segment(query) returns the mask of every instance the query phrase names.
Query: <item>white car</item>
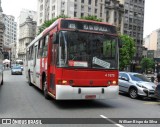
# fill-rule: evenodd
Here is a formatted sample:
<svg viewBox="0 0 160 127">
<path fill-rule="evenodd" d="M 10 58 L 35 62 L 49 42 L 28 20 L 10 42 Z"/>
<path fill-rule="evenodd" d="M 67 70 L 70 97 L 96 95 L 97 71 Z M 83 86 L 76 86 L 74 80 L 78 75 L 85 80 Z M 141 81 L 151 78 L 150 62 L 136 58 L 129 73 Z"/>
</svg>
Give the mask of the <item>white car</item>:
<svg viewBox="0 0 160 127">
<path fill-rule="evenodd" d="M 155 84 L 149 80 L 146 76 L 143 75 L 138 73 L 128 72 L 119 72 L 119 91 L 121 92 L 125 92 L 129 94 L 131 98 L 135 99 L 136 98 L 139 96 L 154 98 L 155 97 L 154 94 L 156 86 L 156 84 Z"/>
</svg>

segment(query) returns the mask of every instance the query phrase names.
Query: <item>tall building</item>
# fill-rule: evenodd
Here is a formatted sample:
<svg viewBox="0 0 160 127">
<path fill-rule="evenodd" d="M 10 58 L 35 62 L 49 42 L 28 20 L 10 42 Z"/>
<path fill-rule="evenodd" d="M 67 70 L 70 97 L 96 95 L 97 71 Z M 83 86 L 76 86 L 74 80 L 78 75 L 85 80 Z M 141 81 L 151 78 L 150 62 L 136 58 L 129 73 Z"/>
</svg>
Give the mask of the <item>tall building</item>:
<svg viewBox="0 0 160 127">
<path fill-rule="evenodd" d="M 157 32 L 157 50 L 159 50 L 160 52 L 160 29 L 158 29 Z"/>
<path fill-rule="evenodd" d="M 3 50 L 4 36 L 5 26 L 3 22 L 3 16 L 2 12 L 3 12 L 1 5 L 1 0 L 0 1 L 0 50 L 2 51 Z"/>
<path fill-rule="evenodd" d="M 144 41 L 144 45 L 147 49 L 148 47 L 148 50 L 160 50 L 160 29 L 158 29 L 152 32 L 152 33 L 145 37 L 143 41 Z"/>
<path fill-rule="evenodd" d="M 72 18 L 74 17 L 77 18 L 84 17 L 89 15 L 93 15 L 97 17 L 98 18 L 102 19 L 103 22 L 109 22 L 114 25 L 117 25 L 121 27 L 121 23 L 122 19 L 121 13 L 123 12 L 123 5 L 118 2 L 120 1 L 116 0 L 38 0 L 38 16 L 37 25 L 40 26 L 44 23 L 44 21 L 51 19 L 63 14 L 68 16 Z"/>
<path fill-rule="evenodd" d="M 5 26 L 5 30 L 4 41 L 4 45 L 7 46 L 8 46 L 12 43 L 16 43 L 17 33 L 16 34 L 17 30 L 16 32 L 17 26 L 17 24 L 16 24 L 14 16 L 8 15 L 3 14 L 3 18 Z"/>
<path fill-rule="evenodd" d="M 34 20 L 32 21 L 37 21 L 37 12 L 35 11 L 30 10 L 26 9 L 22 9 L 20 12 L 20 14 L 18 18 L 18 24 L 23 24 L 26 20 L 26 19 L 28 16 Z"/>
<path fill-rule="evenodd" d="M 35 21 L 34 22 L 32 18 L 28 17 L 27 17 L 25 22 L 19 26 L 19 43 L 18 54 L 18 58 L 24 61 L 25 61 L 26 50 L 26 46 L 35 38 L 36 34 L 37 23 Z"/>
<path fill-rule="evenodd" d="M 143 35 L 144 13 L 144 8 L 145 0 L 118 0 L 121 2 L 119 3 L 124 3 L 124 20 L 123 24 L 124 28 L 123 33 L 128 35 L 134 38 L 134 39 L 136 43 L 136 52 L 134 60 L 138 62 L 141 59 L 143 50 Z"/>
<path fill-rule="evenodd" d="M 25 23 L 27 17 L 31 17 L 30 18 L 34 20 L 32 21 L 37 21 L 37 12 L 35 11 L 30 10 L 26 9 L 22 9 L 19 16 L 17 20 L 17 39 L 16 50 L 17 48 L 16 53 L 16 58 L 19 59 L 18 57 L 19 49 L 19 35 L 22 33 L 19 32 L 20 26 L 21 24 Z"/>
</svg>

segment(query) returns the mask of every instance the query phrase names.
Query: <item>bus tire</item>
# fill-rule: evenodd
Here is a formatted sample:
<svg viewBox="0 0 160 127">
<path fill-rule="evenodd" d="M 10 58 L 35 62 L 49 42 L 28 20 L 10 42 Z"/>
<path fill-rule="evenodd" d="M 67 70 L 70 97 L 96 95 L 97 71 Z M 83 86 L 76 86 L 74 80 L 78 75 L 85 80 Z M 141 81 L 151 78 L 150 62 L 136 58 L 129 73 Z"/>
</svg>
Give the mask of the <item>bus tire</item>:
<svg viewBox="0 0 160 127">
<path fill-rule="evenodd" d="M 32 86 L 30 74 L 30 71 L 28 71 L 28 80 L 29 86 Z"/>
<path fill-rule="evenodd" d="M 47 84 L 46 77 L 44 77 L 43 80 L 43 92 L 44 96 L 46 99 L 50 99 L 50 97 L 48 93 Z"/>
<path fill-rule="evenodd" d="M 1 85 L 3 85 L 3 72 L 2 74 L 2 78 Z"/>
</svg>

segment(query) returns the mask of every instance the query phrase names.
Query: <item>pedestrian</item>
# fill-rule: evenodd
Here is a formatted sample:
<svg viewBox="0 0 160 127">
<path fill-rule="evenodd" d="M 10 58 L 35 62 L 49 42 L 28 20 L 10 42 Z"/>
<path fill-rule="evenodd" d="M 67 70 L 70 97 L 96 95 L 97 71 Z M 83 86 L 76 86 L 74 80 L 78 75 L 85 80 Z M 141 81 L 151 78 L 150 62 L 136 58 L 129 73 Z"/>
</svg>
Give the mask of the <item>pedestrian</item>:
<svg viewBox="0 0 160 127">
<path fill-rule="evenodd" d="M 152 75 L 151 80 L 151 82 L 154 82 L 155 79 Z"/>
<path fill-rule="evenodd" d="M 157 75 L 157 80 L 159 84 L 160 82 L 160 71 Z"/>
<path fill-rule="evenodd" d="M 7 70 L 8 68 L 8 63 L 7 65 Z"/>
</svg>

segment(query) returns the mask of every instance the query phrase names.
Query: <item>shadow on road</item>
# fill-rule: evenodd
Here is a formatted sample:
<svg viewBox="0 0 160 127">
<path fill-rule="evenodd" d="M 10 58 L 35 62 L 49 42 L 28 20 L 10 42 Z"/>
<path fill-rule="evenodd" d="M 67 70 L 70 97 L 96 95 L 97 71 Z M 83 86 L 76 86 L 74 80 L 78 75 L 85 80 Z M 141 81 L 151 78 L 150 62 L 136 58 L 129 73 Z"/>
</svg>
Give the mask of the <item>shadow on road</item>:
<svg viewBox="0 0 160 127">
<path fill-rule="evenodd" d="M 149 101 L 154 102 L 159 101 L 155 98 L 141 97 L 140 96 L 135 100 L 145 101 Z M 119 97 L 120 96 L 126 97 L 131 99 L 129 95 L 125 93 L 121 93 L 123 92 L 119 93 Z"/>
<path fill-rule="evenodd" d="M 52 101 L 58 108 L 67 109 L 85 109 L 96 108 L 94 109 L 99 108 L 114 108 L 114 107 L 108 104 L 103 102 L 104 101 L 92 100 L 60 100 L 62 101 L 58 100 L 52 100 Z"/>
</svg>

